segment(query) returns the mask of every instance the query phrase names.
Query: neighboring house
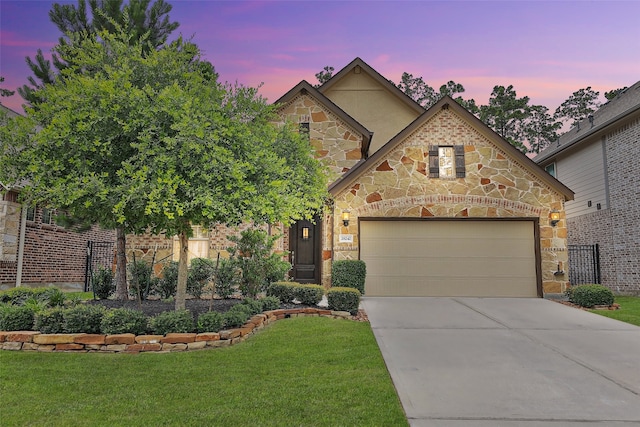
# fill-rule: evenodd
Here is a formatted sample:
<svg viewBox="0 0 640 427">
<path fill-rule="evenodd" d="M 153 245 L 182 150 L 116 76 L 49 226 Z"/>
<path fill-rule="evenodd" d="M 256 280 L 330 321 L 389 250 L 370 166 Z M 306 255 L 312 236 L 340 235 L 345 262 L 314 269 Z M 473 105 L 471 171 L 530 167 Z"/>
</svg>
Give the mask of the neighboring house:
<svg viewBox="0 0 640 427">
<path fill-rule="evenodd" d="M 637 159 L 640 155 L 640 81 L 619 94 L 562 136 L 554 143 L 535 157 L 534 161 L 575 191 L 575 199 L 566 203 L 568 241 L 570 245 L 599 245 L 601 276 L 601 283 L 619 293 L 640 293 L 640 163 Z"/>
<path fill-rule="evenodd" d="M 573 192 L 546 172 L 449 97 L 443 99 L 426 111 L 358 57 L 317 89 L 303 80 L 276 102 L 282 120 L 297 123 L 306 131 L 318 158 L 331 168 L 327 187 L 334 202 L 318 214 L 316 222 L 301 221 L 284 231 L 278 249 L 290 251 L 292 280 L 330 285 L 332 260 L 363 259 L 367 264 L 366 295 L 421 296 L 508 296 L 532 297 L 563 292 L 569 282 L 566 273 L 567 254 L 564 202 L 573 198 Z M 161 236 L 128 236 L 129 251 L 143 257 L 160 259 L 171 255 L 175 243 Z M 225 236 L 235 231 L 222 227 L 208 232 L 198 229 L 198 256 L 214 257 L 228 245 Z M 550 217 L 552 213 L 560 218 L 552 225 Z"/>
<path fill-rule="evenodd" d="M 103 230 L 95 226 L 84 232 L 75 232 L 55 224 L 56 211 L 37 206 L 24 209 L 18 201 L 19 188 L 0 183 L 0 290 L 18 286 L 38 287 L 43 286 L 57 286 L 63 289 L 83 290 L 85 280 L 85 270 L 88 241 L 115 241 L 115 233 L 110 230 Z M 0 105 L 3 111 L 14 117 L 19 114 Z"/>
</svg>

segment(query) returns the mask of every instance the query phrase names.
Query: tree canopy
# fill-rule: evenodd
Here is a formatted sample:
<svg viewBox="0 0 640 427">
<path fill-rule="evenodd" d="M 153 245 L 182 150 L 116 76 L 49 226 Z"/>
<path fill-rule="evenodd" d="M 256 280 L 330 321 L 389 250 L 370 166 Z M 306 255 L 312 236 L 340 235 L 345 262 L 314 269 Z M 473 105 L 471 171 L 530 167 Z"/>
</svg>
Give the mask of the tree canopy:
<svg viewBox="0 0 640 427">
<path fill-rule="evenodd" d="M 124 28 L 127 33 L 131 35 L 131 41 L 139 40 L 144 34 L 147 41 L 145 49 L 155 49 L 164 44 L 171 32 L 180 26 L 177 22 L 171 22 L 169 16 L 172 6 L 163 0 L 130 0 L 125 6 L 123 0 L 88 0 L 88 9 L 86 0 L 78 0 L 78 5 L 54 3 L 49 13 L 50 20 L 56 25 L 62 35 L 59 39 L 59 44 L 64 45 L 71 42 L 70 34 L 73 34 L 88 38 L 96 39 L 99 32 L 104 31 L 114 32 L 116 25 Z M 18 91 L 22 97 L 33 105 L 38 102 L 37 90 L 48 84 L 52 83 L 61 70 L 67 67 L 71 58 L 65 58 L 54 52 L 52 56 L 52 61 L 45 59 L 42 49 L 38 49 L 34 60 L 26 56 L 26 62 L 34 75 L 28 78 L 30 85 L 23 85 Z"/>
<path fill-rule="evenodd" d="M 99 32 L 99 40 L 79 36 L 55 49 L 61 56 L 75 58 L 61 71 L 62 77 L 38 90 L 41 101 L 37 109 L 27 108 L 28 131 L 20 131 L 20 149 L 15 159 L 0 159 L 12 162 L 22 162 L 20 170 L 29 172 L 20 177 L 29 181 L 25 190 L 35 201 L 42 201 L 109 227 L 120 226 L 130 233 L 150 232 L 181 236 L 180 270 L 176 308 L 184 308 L 188 238 L 192 234 L 191 223 L 208 227 L 219 224 L 282 222 L 288 224 L 294 220 L 311 217 L 324 203 L 326 192 L 324 169 L 313 157 L 309 142 L 290 125 L 275 127 L 274 107 L 257 95 L 257 89 L 218 83 L 213 67 L 204 65 L 197 46 L 181 39 L 157 50 L 148 50 L 146 44 L 121 29 L 117 33 Z"/>
</svg>

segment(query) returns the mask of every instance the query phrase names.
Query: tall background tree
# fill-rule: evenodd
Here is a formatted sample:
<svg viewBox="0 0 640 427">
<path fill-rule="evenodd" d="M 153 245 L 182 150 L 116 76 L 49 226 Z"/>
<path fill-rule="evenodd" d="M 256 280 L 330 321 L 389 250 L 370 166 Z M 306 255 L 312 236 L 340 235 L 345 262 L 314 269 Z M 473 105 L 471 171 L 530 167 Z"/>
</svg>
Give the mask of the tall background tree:
<svg viewBox="0 0 640 427">
<path fill-rule="evenodd" d="M 314 87 L 318 87 L 320 86 L 332 78 L 334 70 L 334 67 L 330 66 L 325 66 L 321 71 L 315 74 L 316 79 L 318 80 L 318 84 L 314 85 Z"/>
<path fill-rule="evenodd" d="M 4 88 L 0 88 L 0 97 L 8 97 L 14 95 L 15 91 L 12 91 Z M 3 76 L 0 76 L 0 83 L 3 83 L 5 79 Z"/>
<path fill-rule="evenodd" d="M 598 100 L 599 92 L 594 90 L 589 85 L 589 87 L 577 90 L 555 110 L 554 118 L 563 122 L 570 122 L 570 126 L 576 126 L 578 122 L 594 112 L 599 108 L 601 104 Z"/>
<path fill-rule="evenodd" d="M 37 109 L 42 101 L 41 89 L 64 77 L 63 71 L 69 68 L 85 74 L 91 70 L 78 68 L 74 62 L 73 51 L 66 49 L 72 43 L 79 43 L 85 40 L 98 40 L 98 34 L 105 31 L 112 32 L 121 27 L 129 36 L 129 44 L 135 44 L 144 37 L 143 51 L 148 52 L 157 49 L 165 44 L 171 32 L 178 28 L 179 24 L 170 20 L 169 16 L 172 6 L 163 0 L 130 0 L 125 6 L 122 0 L 83 0 L 78 0 L 77 5 L 61 4 L 55 3 L 49 13 L 50 20 L 56 25 L 62 34 L 57 45 L 61 48 L 53 51 L 52 61 L 46 60 L 40 48 L 34 59 L 26 58 L 27 63 L 34 74 L 28 78 L 29 84 L 17 89 L 22 97 Z M 123 226 L 116 226 L 116 298 L 127 299 L 126 278 L 126 234 Z M 77 217 L 67 219 L 70 223 L 83 224 L 94 221 L 96 216 L 88 210 L 84 211 L 76 210 Z M 126 140 L 128 133 L 124 131 L 113 143 L 129 144 Z M 123 147 L 120 154 L 124 159 L 130 152 Z"/>
<path fill-rule="evenodd" d="M 147 50 L 144 41 L 132 41 L 132 36 L 122 30 L 115 34 L 100 31 L 98 40 L 77 37 L 55 49 L 60 56 L 73 58 L 57 80 L 39 90 L 42 100 L 37 109 L 28 109 L 25 119 L 32 126 L 20 134 L 22 148 L 15 160 L 26 164 L 27 191 L 34 200 L 46 201 L 79 216 L 135 233 L 162 233 L 179 236 L 180 248 L 176 309 L 184 308 L 187 278 L 187 252 L 193 224 L 210 227 L 221 223 L 231 225 L 242 222 L 287 224 L 300 218 L 309 218 L 322 207 L 326 194 L 325 170 L 313 156 L 307 140 L 290 125 L 275 127 L 274 107 L 257 95 L 257 89 L 219 83 L 211 66 L 204 66 L 197 46 L 180 39 L 160 49 Z"/>
</svg>

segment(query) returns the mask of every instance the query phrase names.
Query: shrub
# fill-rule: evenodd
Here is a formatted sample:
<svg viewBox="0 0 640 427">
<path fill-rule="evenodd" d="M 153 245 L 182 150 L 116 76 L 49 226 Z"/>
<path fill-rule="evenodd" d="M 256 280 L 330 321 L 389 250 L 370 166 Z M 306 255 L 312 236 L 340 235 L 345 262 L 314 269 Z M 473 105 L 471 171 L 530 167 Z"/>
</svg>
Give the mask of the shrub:
<svg viewBox="0 0 640 427">
<path fill-rule="evenodd" d="M 230 255 L 230 262 L 242 272 L 239 286 L 243 296 L 254 298 L 268 287 L 270 283 L 283 279 L 292 266 L 283 260 L 281 254 L 273 253 L 272 249 L 279 236 L 269 236 L 266 231 L 258 229 L 249 229 L 242 232 L 240 237 L 230 236 L 229 240 L 235 243 L 235 247 L 228 248 Z"/>
<path fill-rule="evenodd" d="M 305 285 L 299 285 L 294 288 L 294 294 L 296 299 L 300 301 L 300 303 L 307 305 L 314 306 L 318 304 L 321 301 L 324 294 L 324 289 L 322 286 L 313 284 L 307 284 Z"/>
<path fill-rule="evenodd" d="M 246 305 L 242 304 L 237 304 L 234 306 L 224 314 L 224 328 L 232 328 L 239 327 L 245 324 L 251 315 L 249 309 Z"/>
<path fill-rule="evenodd" d="M 340 260 L 332 262 L 331 278 L 332 276 L 332 287 L 344 287 L 359 289 L 360 295 L 364 294 L 364 289 L 366 274 L 366 264 L 360 260 Z"/>
<path fill-rule="evenodd" d="M 196 258 L 191 261 L 191 266 L 189 270 L 189 279 L 187 283 L 187 292 L 196 298 L 200 299 L 204 288 L 211 280 L 215 271 L 215 262 L 207 258 Z"/>
<path fill-rule="evenodd" d="M 131 333 L 138 335 L 146 333 L 148 320 L 146 316 L 140 311 L 123 308 L 116 309 L 108 310 L 103 317 L 101 324 L 101 332 L 104 334 L 116 334 Z"/>
<path fill-rule="evenodd" d="M 590 284 L 586 285 L 581 285 L 573 287 L 570 293 L 570 301 L 583 307 L 590 308 L 596 305 L 611 305 L 614 301 L 614 296 L 611 290 L 601 285 L 595 284 Z"/>
<path fill-rule="evenodd" d="M 285 282 L 281 281 L 277 282 L 271 283 L 266 292 L 267 296 L 277 297 L 282 303 L 291 303 L 296 296 L 295 293 L 295 288 L 301 284 L 294 282 Z"/>
<path fill-rule="evenodd" d="M 168 333 L 186 333 L 194 331 L 194 323 L 192 314 L 187 310 L 178 310 L 176 311 L 169 311 L 161 313 L 150 319 L 150 329 L 155 333 L 161 335 L 165 335 Z"/>
<path fill-rule="evenodd" d="M 99 299 L 107 299 L 115 292 L 116 288 L 112 271 L 101 266 L 100 265 L 98 271 L 94 272 L 92 276 L 92 284 L 94 295 Z"/>
<path fill-rule="evenodd" d="M 46 302 L 49 307 L 64 306 L 66 300 L 66 296 L 64 292 L 57 288 L 51 287 L 42 292 L 38 298 L 41 300 Z"/>
<path fill-rule="evenodd" d="M 0 330 L 5 331 L 19 331 L 32 330 L 34 323 L 34 314 L 33 309 L 29 307 L 6 304 L 2 304 L 0 307 Z"/>
<path fill-rule="evenodd" d="M 242 304 L 248 307 L 251 316 L 262 312 L 263 310 L 263 305 L 261 301 L 262 300 L 250 299 L 248 298 L 243 300 Z"/>
<path fill-rule="evenodd" d="M 65 333 L 90 333 L 95 334 L 100 333 L 102 319 L 106 312 L 103 306 L 85 305 L 78 305 L 78 306 L 66 309 L 62 311 L 63 318 L 64 322 L 63 327 Z"/>
<path fill-rule="evenodd" d="M 273 296 L 269 296 L 259 299 L 262 303 L 263 311 L 267 311 L 279 309 L 280 307 L 281 302 L 280 301 L 277 297 Z"/>
<path fill-rule="evenodd" d="M 348 311 L 353 315 L 357 314 L 361 295 L 357 289 L 341 287 L 332 288 L 327 292 L 328 306 L 330 310 L 341 311 Z"/>
<path fill-rule="evenodd" d="M 175 297 L 177 289 L 178 269 L 178 262 L 172 261 L 164 266 L 162 274 L 164 276 L 159 280 L 158 280 L 154 289 L 154 293 L 158 295 L 163 299 L 167 299 L 173 297 Z"/>
<path fill-rule="evenodd" d="M 217 332 L 223 328 L 224 322 L 224 316 L 220 313 L 215 311 L 211 311 L 206 313 L 201 314 L 198 318 L 197 325 L 197 330 L 199 333 L 208 332 Z"/>
<path fill-rule="evenodd" d="M 35 319 L 35 324 L 34 329 L 44 334 L 49 334 L 64 333 L 64 317 L 63 315 L 64 309 L 60 307 L 56 307 L 48 309 L 36 314 Z"/>
<path fill-rule="evenodd" d="M 234 292 L 239 280 L 237 269 L 231 261 L 222 258 L 219 262 L 217 272 L 214 279 L 216 294 L 221 298 L 229 298 Z"/>
<path fill-rule="evenodd" d="M 15 305 L 23 305 L 25 301 L 31 298 L 35 298 L 48 304 L 48 297 L 43 297 L 43 294 L 45 294 L 51 290 L 57 288 L 47 288 L 43 287 L 39 288 L 17 287 L 0 293 L 0 302 Z"/>
<path fill-rule="evenodd" d="M 48 304 L 44 301 L 42 301 L 32 296 L 27 299 L 22 305 L 23 307 L 27 307 L 29 308 L 36 314 L 48 308 Z"/>
<path fill-rule="evenodd" d="M 152 266 L 141 260 L 137 260 L 127 265 L 130 280 L 129 289 L 129 293 L 137 299 L 146 300 L 149 295 L 156 286 L 157 279 L 152 277 Z"/>
</svg>

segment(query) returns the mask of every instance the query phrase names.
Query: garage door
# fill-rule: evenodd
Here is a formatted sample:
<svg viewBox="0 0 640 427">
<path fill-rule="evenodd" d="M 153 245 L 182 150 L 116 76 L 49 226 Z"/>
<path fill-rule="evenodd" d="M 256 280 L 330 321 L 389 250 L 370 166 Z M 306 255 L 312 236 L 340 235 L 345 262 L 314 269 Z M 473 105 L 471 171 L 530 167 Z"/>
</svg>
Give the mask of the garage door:
<svg viewBox="0 0 640 427">
<path fill-rule="evenodd" d="M 360 225 L 360 259 L 366 262 L 367 274 L 364 293 L 368 296 L 482 296 L 505 297 L 537 297 L 536 262 L 533 221 L 483 221 L 467 220 L 445 221 L 377 221 L 361 220 Z"/>
</svg>

